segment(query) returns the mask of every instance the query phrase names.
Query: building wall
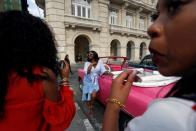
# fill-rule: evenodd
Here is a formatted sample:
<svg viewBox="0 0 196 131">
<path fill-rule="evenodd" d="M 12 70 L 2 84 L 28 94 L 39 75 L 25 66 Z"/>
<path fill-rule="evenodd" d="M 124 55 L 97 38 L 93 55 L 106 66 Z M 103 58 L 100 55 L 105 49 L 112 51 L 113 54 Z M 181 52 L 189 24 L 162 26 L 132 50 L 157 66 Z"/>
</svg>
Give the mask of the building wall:
<svg viewBox="0 0 196 131">
<path fill-rule="evenodd" d="M 12 1 L 8 0 L 0 0 L 0 13 L 1 11 L 16 10 L 21 10 L 22 9 L 21 4 L 21 0 L 10 0 Z"/>
<path fill-rule="evenodd" d="M 46 20 L 49 24 L 49 27 L 50 25 L 52 31 L 53 31 L 57 42 L 57 46 L 58 54 L 60 58 L 63 58 L 65 53 L 65 31 L 64 20 L 65 4 L 65 0 L 45 0 L 45 9 L 43 9 L 47 12 L 45 12 L 46 16 Z"/>
<path fill-rule="evenodd" d="M 4 2 L 1 0 L 0 3 L 0 11 L 3 11 L 4 7 Z"/>
<path fill-rule="evenodd" d="M 91 11 L 90 18 L 82 18 L 77 16 L 73 16 L 71 7 L 72 3 L 72 0 L 46 0 L 45 2 L 46 14 L 46 18 L 55 34 L 58 46 L 59 56 L 61 59 L 66 55 L 64 54 L 69 54 L 69 56 L 71 63 L 75 63 L 75 59 L 77 52 L 74 50 L 78 48 L 75 45 L 75 40 L 78 36 L 82 36 L 89 40 L 89 49 L 94 50 L 98 52 L 99 56 L 110 56 L 110 48 L 112 40 L 118 41 L 118 48 L 119 52 L 118 55 L 122 56 L 126 56 L 127 43 L 130 41 L 134 44 L 134 58 L 130 59 L 133 61 L 139 61 L 140 57 L 139 55 L 141 43 L 145 43 L 147 47 L 149 44 L 149 38 L 146 31 L 147 27 L 151 23 L 150 19 L 150 15 L 155 11 L 154 6 L 156 5 L 148 4 L 151 2 L 150 0 L 142 2 L 142 1 L 135 0 L 136 5 L 132 5 L 132 3 L 127 2 L 123 2 L 123 0 L 91 0 Z M 117 10 L 117 23 L 113 25 L 109 24 L 109 20 L 110 10 L 114 10 L 112 9 Z M 129 28 L 126 27 L 126 14 L 133 14 L 133 27 Z M 139 29 L 140 25 L 139 21 L 141 16 L 145 16 L 146 23 L 145 29 Z M 148 1 L 149 3 L 143 3 Z M 82 59 L 85 60 L 85 58 Z"/>
</svg>

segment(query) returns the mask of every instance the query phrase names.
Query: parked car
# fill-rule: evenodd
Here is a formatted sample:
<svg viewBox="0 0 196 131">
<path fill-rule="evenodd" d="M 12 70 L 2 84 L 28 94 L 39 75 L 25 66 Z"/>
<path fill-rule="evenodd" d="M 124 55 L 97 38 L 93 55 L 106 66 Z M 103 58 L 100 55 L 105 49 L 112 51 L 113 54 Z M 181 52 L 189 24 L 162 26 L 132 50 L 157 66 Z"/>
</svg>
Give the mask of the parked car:
<svg viewBox="0 0 196 131">
<path fill-rule="evenodd" d="M 141 68 L 143 68 L 151 70 L 157 70 L 157 66 L 153 63 L 152 59 L 152 55 L 147 55 L 140 61 L 142 62 L 136 63 L 129 61 L 128 64 L 130 67 Z"/>
<path fill-rule="evenodd" d="M 121 68 L 128 67 L 128 61 L 127 63 L 128 58 L 127 57 L 113 56 L 107 56 L 105 57 L 99 57 L 104 64 L 108 66 L 109 66 L 111 72 L 112 71 L 119 71 L 123 69 Z"/>
<path fill-rule="evenodd" d="M 166 94 L 172 89 L 175 84 L 180 78 L 176 77 L 165 77 L 161 75 L 158 71 L 153 71 L 149 72 L 142 68 L 134 68 L 136 69 L 140 72 L 139 77 L 141 78 L 142 82 L 134 82 L 132 86 L 131 91 L 125 104 L 125 109 L 121 109 L 127 114 L 132 117 L 135 117 L 143 114 L 147 107 L 149 103 L 155 99 L 165 97 Z M 121 64 L 119 63 L 115 65 L 115 63 L 109 63 L 105 62 L 114 70 L 110 71 L 115 75 L 113 77 L 105 75 L 100 76 L 98 80 L 100 88 L 97 98 L 101 103 L 105 104 L 110 92 L 112 81 L 115 77 L 117 77 L 122 71 L 122 67 L 120 71 L 119 69 L 119 65 L 121 65 L 120 68 L 121 66 L 127 64 L 123 60 Z M 80 85 L 81 89 L 83 85 L 84 71 L 83 69 L 78 69 L 78 78 Z M 132 69 L 132 68 L 124 66 L 123 69 Z M 110 59 L 112 58 L 117 59 L 114 57 L 109 57 Z"/>
</svg>

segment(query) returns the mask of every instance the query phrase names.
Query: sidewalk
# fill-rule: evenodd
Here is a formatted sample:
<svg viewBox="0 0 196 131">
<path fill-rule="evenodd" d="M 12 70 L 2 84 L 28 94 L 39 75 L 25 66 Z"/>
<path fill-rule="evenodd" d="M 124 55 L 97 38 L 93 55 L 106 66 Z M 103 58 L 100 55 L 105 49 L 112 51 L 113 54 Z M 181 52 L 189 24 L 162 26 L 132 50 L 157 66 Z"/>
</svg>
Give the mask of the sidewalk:
<svg viewBox="0 0 196 131">
<path fill-rule="evenodd" d="M 70 126 L 66 131 L 95 131 L 95 129 L 94 129 L 86 115 L 85 115 L 76 101 L 78 100 L 75 100 L 76 104 L 75 102 L 76 108 L 76 113 L 74 118 Z M 77 80 L 77 69 L 79 68 L 83 68 L 83 63 L 79 64 L 75 64 L 71 65 L 72 69 L 72 71 L 75 73 L 72 75 L 70 75 L 70 81 L 73 86 L 76 86 Z M 75 94 L 75 99 L 76 99 L 78 92 L 77 94 L 77 90 Z"/>
<path fill-rule="evenodd" d="M 75 103 L 76 107 L 76 113 L 74 118 L 70 126 L 66 131 L 95 131 L 91 124 L 90 123 L 88 119 L 85 115 L 80 108 L 77 103 Z"/>
</svg>

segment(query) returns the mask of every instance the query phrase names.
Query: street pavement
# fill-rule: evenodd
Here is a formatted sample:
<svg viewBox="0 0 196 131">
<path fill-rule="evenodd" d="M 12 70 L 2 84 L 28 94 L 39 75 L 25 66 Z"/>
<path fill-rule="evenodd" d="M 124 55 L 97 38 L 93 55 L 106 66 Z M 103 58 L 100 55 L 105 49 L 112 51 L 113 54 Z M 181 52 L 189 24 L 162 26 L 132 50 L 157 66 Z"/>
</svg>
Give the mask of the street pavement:
<svg viewBox="0 0 196 131">
<path fill-rule="evenodd" d="M 76 110 L 76 114 L 70 126 L 67 130 L 68 131 L 100 131 L 102 127 L 102 123 L 104 111 L 104 107 L 99 102 L 95 102 L 94 107 L 94 112 L 93 114 L 89 114 L 87 109 L 85 103 L 81 101 L 81 96 L 82 94 L 80 89 L 79 88 L 78 80 L 77 69 L 79 68 L 83 68 L 84 63 L 79 63 L 75 64 L 72 64 L 71 66 L 73 73 L 74 74 L 70 74 L 70 80 L 71 86 L 74 91 L 75 100 Z"/>
</svg>

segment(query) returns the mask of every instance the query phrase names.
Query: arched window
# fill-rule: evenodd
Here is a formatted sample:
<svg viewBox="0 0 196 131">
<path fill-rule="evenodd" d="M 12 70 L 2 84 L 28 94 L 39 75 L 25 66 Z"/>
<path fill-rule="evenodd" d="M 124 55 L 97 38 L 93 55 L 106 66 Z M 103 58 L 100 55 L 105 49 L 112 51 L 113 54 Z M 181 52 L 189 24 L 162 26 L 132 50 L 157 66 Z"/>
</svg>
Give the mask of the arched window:
<svg viewBox="0 0 196 131">
<path fill-rule="evenodd" d="M 126 56 L 127 56 L 129 60 L 134 60 L 135 54 L 135 46 L 133 42 L 131 41 L 130 40 L 127 44 L 126 52 Z"/>
<path fill-rule="evenodd" d="M 89 0 L 72 0 L 72 15 L 85 18 L 90 18 L 91 13 L 91 9 L 90 2 Z"/>
<path fill-rule="evenodd" d="M 117 39 L 113 40 L 112 41 L 110 45 L 110 55 L 113 56 L 120 56 L 120 44 L 119 40 L 115 40 Z"/>
<path fill-rule="evenodd" d="M 143 41 L 140 46 L 140 55 L 139 56 L 141 60 L 146 54 L 147 47 L 145 43 Z"/>
<path fill-rule="evenodd" d="M 89 52 L 89 47 L 90 41 L 87 36 L 83 35 L 80 35 L 75 39 L 74 43 L 75 43 L 74 51 L 75 49 L 75 61 L 78 62 L 85 61 L 87 60 L 87 56 L 86 54 L 88 50 Z"/>
</svg>

